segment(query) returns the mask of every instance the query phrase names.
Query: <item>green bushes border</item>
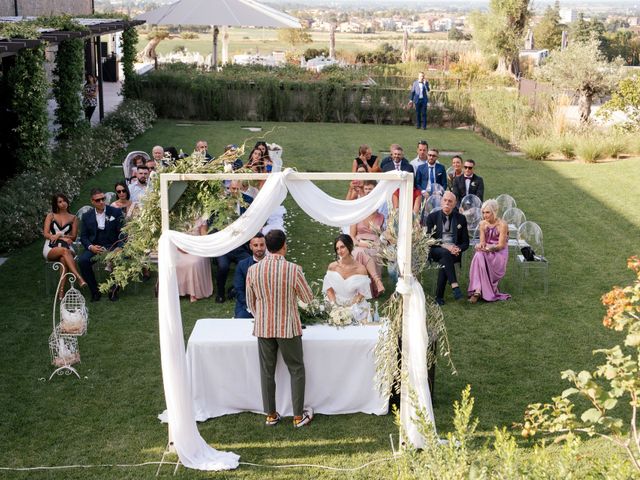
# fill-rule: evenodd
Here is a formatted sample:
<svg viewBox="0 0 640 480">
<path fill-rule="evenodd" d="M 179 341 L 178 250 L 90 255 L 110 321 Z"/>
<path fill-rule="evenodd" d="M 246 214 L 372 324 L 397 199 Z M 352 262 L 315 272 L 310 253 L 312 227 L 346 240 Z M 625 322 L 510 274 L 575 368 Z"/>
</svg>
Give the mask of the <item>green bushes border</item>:
<svg viewBox="0 0 640 480">
<path fill-rule="evenodd" d="M 50 198 L 52 194 L 59 191 L 65 193 L 71 200 L 79 194 L 82 183 L 102 169 L 114 162 L 121 162 L 124 155 L 127 141 L 150 127 L 155 117 L 152 106 L 144 102 L 125 100 L 117 110 L 105 118 L 104 124 L 84 131 L 70 139 L 60 141 L 53 151 L 51 165 L 19 174 L 7 181 L 0 189 L 0 253 L 21 247 L 42 237 L 43 219 L 50 207 Z"/>
<path fill-rule="evenodd" d="M 57 135 L 57 139 L 67 139 L 78 133 L 78 129 L 84 120 L 80 93 L 83 86 L 84 54 L 84 42 L 80 39 L 70 39 L 60 42 L 56 56 L 56 65 L 53 73 L 57 76 L 52 85 L 53 95 L 56 100 L 57 106 L 55 112 L 56 122 L 60 127 Z"/>
</svg>

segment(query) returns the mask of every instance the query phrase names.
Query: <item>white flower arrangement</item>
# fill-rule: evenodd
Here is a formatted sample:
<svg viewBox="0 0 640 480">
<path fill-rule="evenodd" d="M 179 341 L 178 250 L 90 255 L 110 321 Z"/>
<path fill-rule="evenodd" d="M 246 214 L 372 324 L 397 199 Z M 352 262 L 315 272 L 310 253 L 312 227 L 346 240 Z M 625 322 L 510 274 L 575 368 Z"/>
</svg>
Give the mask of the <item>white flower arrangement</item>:
<svg viewBox="0 0 640 480">
<path fill-rule="evenodd" d="M 327 323 L 334 326 L 340 327 L 344 327 L 353 324 L 354 318 L 352 308 L 351 306 L 346 306 L 334 305 L 329 313 L 329 317 Z"/>
</svg>

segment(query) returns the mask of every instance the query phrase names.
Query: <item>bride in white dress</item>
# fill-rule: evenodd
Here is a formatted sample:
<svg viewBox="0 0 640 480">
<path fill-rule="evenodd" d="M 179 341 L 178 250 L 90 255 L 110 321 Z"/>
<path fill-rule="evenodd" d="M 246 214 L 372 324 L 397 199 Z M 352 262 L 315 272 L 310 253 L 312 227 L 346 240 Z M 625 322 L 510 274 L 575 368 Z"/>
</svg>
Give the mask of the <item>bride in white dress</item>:
<svg viewBox="0 0 640 480">
<path fill-rule="evenodd" d="M 354 259 L 351 253 L 354 247 L 353 241 L 349 235 L 340 234 L 334 242 L 334 248 L 338 257 L 337 261 L 330 264 L 324 278 L 322 290 L 330 304 L 342 306 L 351 306 L 355 321 L 359 322 L 367 320 L 369 313 L 369 305 L 367 300 L 371 298 L 370 280 L 366 268 Z"/>
</svg>

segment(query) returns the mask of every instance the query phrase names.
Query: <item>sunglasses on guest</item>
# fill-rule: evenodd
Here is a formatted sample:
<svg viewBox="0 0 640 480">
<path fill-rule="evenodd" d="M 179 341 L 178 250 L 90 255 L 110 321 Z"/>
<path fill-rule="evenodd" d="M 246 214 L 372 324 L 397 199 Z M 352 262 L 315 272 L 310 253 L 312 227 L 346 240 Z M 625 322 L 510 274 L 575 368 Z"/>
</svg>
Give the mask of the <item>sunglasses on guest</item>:
<svg viewBox="0 0 640 480">
<path fill-rule="evenodd" d="M 97 198 L 93 199 L 93 201 L 98 203 L 105 202 L 106 198 L 107 197 L 99 197 L 101 198 Z"/>
<path fill-rule="evenodd" d="M 124 189 L 116 189 L 116 193 L 120 194 L 121 193 L 126 193 L 126 190 Z"/>
<path fill-rule="evenodd" d="M 472 166 L 464 166 L 464 169 L 472 170 L 474 167 Z"/>
</svg>

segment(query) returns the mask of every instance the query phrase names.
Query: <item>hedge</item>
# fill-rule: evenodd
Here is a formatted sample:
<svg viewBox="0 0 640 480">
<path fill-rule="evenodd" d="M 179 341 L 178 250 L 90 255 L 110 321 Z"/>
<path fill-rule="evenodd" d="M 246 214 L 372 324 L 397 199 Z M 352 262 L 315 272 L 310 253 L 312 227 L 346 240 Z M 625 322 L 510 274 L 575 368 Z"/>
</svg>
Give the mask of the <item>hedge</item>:
<svg viewBox="0 0 640 480">
<path fill-rule="evenodd" d="M 0 189 L 0 252 L 6 252 L 26 245 L 42 237 L 43 220 L 50 207 L 50 197 L 57 192 L 64 192 L 72 201 L 79 193 L 82 185 L 87 179 L 114 162 L 121 162 L 128 141 L 148 129 L 156 117 L 151 106 L 145 102 L 125 100 L 117 110 L 106 117 L 103 125 L 88 129 L 72 139 L 60 142 L 53 151 L 51 165 L 23 172 L 9 180 Z"/>
</svg>

